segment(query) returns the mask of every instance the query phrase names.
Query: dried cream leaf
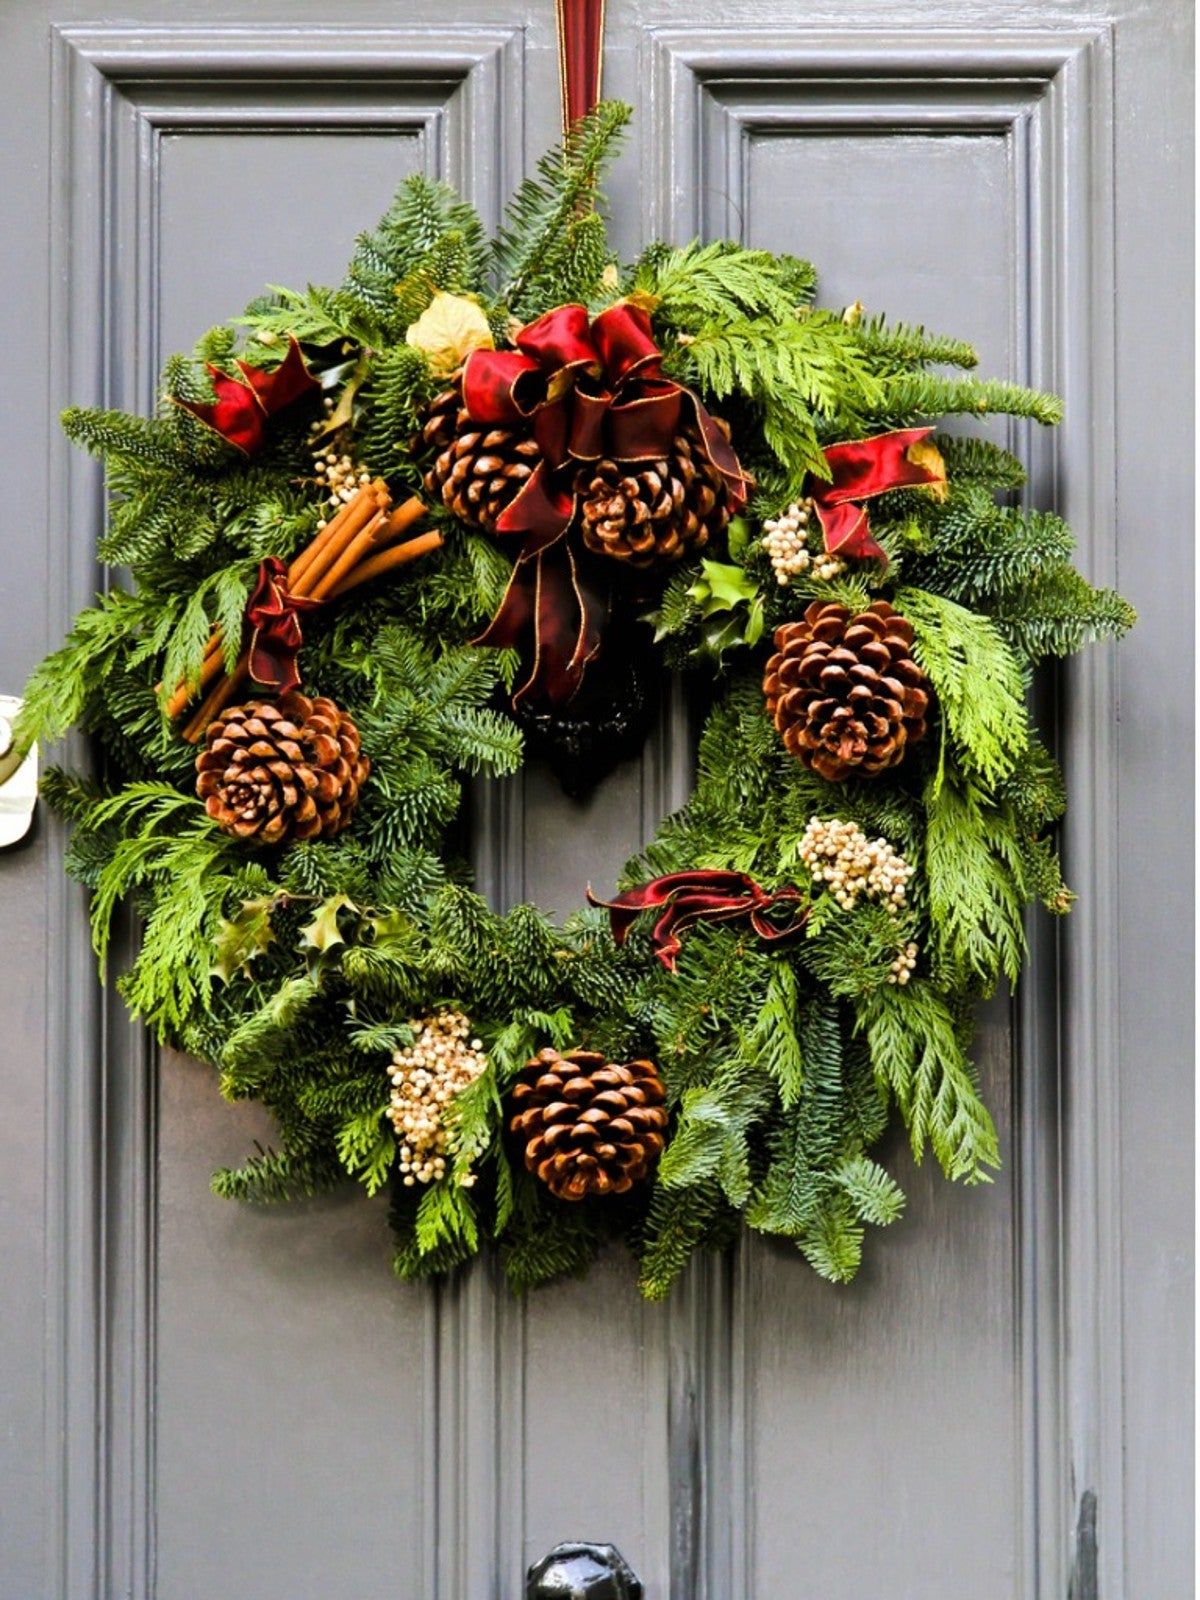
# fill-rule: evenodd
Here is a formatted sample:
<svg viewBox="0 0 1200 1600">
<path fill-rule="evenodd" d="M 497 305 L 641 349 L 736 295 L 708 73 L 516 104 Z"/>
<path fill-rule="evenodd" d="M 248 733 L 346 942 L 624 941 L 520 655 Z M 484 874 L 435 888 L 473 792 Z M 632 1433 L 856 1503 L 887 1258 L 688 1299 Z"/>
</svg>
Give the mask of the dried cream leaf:
<svg viewBox="0 0 1200 1600">
<path fill-rule="evenodd" d="M 434 372 L 439 375 L 446 375 L 456 370 L 473 350 L 494 348 L 494 341 L 485 313 L 475 301 L 443 291 L 436 291 L 427 309 L 407 330 L 407 343 L 425 353 Z"/>
<path fill-rule="evenodd" d="M 932 497 L 938 500 L 945 500 L 948 493 L 945 463 L 940 451 L 931 440 L 925 439 L 912 444 L 906 452 L 908 460 L 915 465 L 922 467 L 933 475 L 935 481 L 923 486 Z"/>
</svg>

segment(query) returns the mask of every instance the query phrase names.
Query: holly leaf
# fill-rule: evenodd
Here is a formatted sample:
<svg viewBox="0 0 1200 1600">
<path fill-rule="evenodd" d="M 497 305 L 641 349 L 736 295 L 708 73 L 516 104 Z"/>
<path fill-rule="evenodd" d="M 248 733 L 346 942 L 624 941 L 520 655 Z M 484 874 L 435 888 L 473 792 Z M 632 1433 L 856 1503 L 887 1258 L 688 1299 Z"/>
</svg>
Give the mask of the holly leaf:
<svg viewBox="0 0 1200 1600">
<path fill-rule="evenodd" d="M 740 604 L 752 602 L 759 594 L 758 584 L 742 567 L 706 559 L 701 562 L 701 576 L 688 591 L 689 597 L 693 599 L 704 616 L 710 616 L 719 611 L 732 610 Z"/>
<path fill-rule="evenodd" d="M 687 592 L 707 626 L 703 627 L 701 641 L 693 653 L 710 658 L 720 665 L 726 652 L 742 646 L 754 646 L 761 639 L 765 626 L 764 603 L 757 581 L 739 566 L 707 559 L 701 562 L 701 575 Z"/>
<path fill-rule="evenodd" d="M 270 914 L 277 901 L 273 894 L 244 900 L 235 918 L 221 920 L 216 940 L 211 972 L 227 984 L 239 973 L 250 977 L 252 961 L 268 949 L 275 937 L 270 921 Z"/>
<path fill-rule="evenodd" d="M 357 910 L 349 896 L 338 894 L 327 899 L 321 904 L 313 918 L 302 930 L 302 948 L 315 950 L 321 954 L 325 954 L 336 945 L 346 943 L 338 921 L 339 913 L 343 910 Z"/>
</svg>

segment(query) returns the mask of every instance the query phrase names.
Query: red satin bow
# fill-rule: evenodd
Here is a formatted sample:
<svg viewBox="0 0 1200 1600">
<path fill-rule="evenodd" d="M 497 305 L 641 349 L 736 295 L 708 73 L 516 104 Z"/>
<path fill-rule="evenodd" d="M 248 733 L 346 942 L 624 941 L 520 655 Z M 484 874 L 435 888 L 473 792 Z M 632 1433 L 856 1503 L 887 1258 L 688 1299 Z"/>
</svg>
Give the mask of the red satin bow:
<svg viewBox="0 0 1200 1600">
<path fill-rule="evenodd" d="M 576 513 L 575 468 L 581 463 L 607 457 L 622 461 L 654 460 L 667 454 L 687 409 L 691 409 L 705 452 L 724 477 L 733 509 L 744 505 L 748 482 L 728 441 L 695 393 L 665 376 L 647 313 L 639 306 L 621 302 L 591 320 L 584 305 L 565 305 L 543 315 L 517 333 L 515 351 L 476 350 L 468 357 L 463 376 L 463 405 L 480 426 L 531 427 L 543 458 L 497 521 L 497 534 L 522 536 L 509 588 L 494 619 L 476 643 L 513 646 L 535 629 L 532 668 L 513 699 L 536 694 L 554 704 L 566 703 L 577 691 L 587 664 L 598 651 L 604 616 L 603 586 L 584 572 L 584 562 L 569 545 L 548 561 L 547 554 L 567 535 Z"/>
<path fill-rule="evenodd" d="M 269 371 L 236 360 L 242 379 L 233 378 L 211 364 L 208 368 L 216 397 L 213 402 L 194 402 L 180 399 L 177 403 L 247 456 L 255 454 L 264 444 L 266 419 L 321 386 L 308 370 L 297 340 L 290 336 L 288 352 L 278 367 Z"/>
<path fill-rule="evenodd" d="M 930 427 L 896 431 L 866 439 L 834 444 L 824 451 L 832 475 L 828 483 L 810 476 L 807 488 L 824 531 L 826 551 L 856 559 L 876 558 L 887 564 L 887 555 L 872 537 L 866 508 L 859 502 L 898 488 L 920 486 L 943 482 L 945 476 L 910 459 L 908 451 L 935 431 Z"/>
<path fill-rule="evenodd" d="M 300 683 L 296 658 L 303 641 L 298 616 L 299 612 L 318 608 L 319 603 L 312 599 L 291 594 L 286 585 L 287 566 L 278 557 L 268 557 L 261 562 L 256 586 L 247 604 L 246 619 L 252 630 L 249 652 L 249 671 L 253 681 L 282 693 L 297 689 Z"/>
<path fill-rule="evenodd" d="M 614 943 L 622 946 L 634 921 L 646 910 L 663 908 L 652 929 L 652 940 L 657 958 L 667 970 L 673 972 L 683 933 L 702 921 L 725 922 L 747 917 L 756 935 L 771 942 L 798 933 L 810 915 L 807 906 L 782 927 L 768 919 L 777 907 L 802 903 L 803 895 L 792 886 L 769 892 L 743 872 L 713 869 L 680 872 L 663 876 L 605 902 L 594 896 L 589 885 L 587 897 L 590 904 L 609 909 Z"/>
</svg>

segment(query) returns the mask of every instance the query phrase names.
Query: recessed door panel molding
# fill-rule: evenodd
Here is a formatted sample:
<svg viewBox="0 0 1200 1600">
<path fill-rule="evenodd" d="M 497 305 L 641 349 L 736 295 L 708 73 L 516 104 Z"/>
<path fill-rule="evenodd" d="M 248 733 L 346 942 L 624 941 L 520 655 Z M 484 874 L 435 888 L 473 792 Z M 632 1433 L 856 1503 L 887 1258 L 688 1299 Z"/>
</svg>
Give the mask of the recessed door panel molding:
<svg viewBox="0 0 1200 1600">
<path fill-rule="evenodd" d="M 755 154 L 769 141 L 794 141 L 800 164 L 821 145 L 844 153 L 845 226 L 855 227 L 853 160 L 875 161 L 890 143 L 908 157 L 908 206 L 947 202 L 946 185 L 923 190 L 919 153 L 933 141 L 995 144 L 1008 179 L 1009 330 L 1002 354 L 1010 366 L 996 375 L 1063 393 L 1068 421 L 1053 435 L 1016 423 L 1008 440 L 1030 465 L 1030 499 L 1055 506 L 1073 521 L 1092 581 L 1115 582 L 1112 290 L 1112 29 L 982 33 L 668 28 L 649 30 L 642 52 L 642 85 L 660 165 L 647 189 L 650 232 L 670 238 L 728 235 L 779 248 L 778 234 L 758 238 L 755 222 Z M 1041 717 L 1055 721 L 1075 800 L 1064 849 L 1081 895 L 1057 961 L 1053 934 L 1033 923 L 1034 965 L 1016 1004 L 1011 1041 L 993 1008 L 985 1020 L 980 1046 L 1002 1110 L 1008 1074 L 1015 1075 L 1006 1183 L 1012 1185 L 1012 1313 L 1021 1452 L 1012 1494 L 1019 1509 L 1018 1591 L 1031 1597 L 1065 1593 L 1074 1510 L 1070 1485 L 1101 1484 L 1108 1532 L 1102 1569 L 1115 1591 L 1122 1582 L 1119 1301 L 1119 1196 L 1099 1175 L 1110 1173 L 1120 1143 L 1115 1000 L 1111 975 L 1117 971 L 1115 693 L 1112 651 L 1100 650 L 1062 675 L 1060 713 L 1048 698 Z M 742 1353 L 763 1317 L 752 1288 L 757 1269 L 743 1263 L 744 1282 L 732 1309 Z M 753 1417 L 733 1446 L 742 1482 L 755 1482 Z M 753 1538 L 742 1543 L 748 1566 L 729 1592 L 754 1595 Z M 761 196 L 764 211 L 780 205 L 779 194 Z M 743 1368 L 742 1396 L 754 1390 Z M 727 1441 L 710 1442 L 728 1460 Z"/>
<path fill-rule="evenodd" d="M 1136 1020 L 1162 1047 L 1165 979 L 1124 976 L 1125 1062 L 1118 1052 L 1118 977 L 1154 923 L 1143 767 L 1172 795 L 1181 695 L 1160 694 L 1169 606 L 1151 593 L 1122 668 L 1127 714 L 1122 770 L 1114 651 L 1093 649 L 1036 692 L 1072 787 L 1064 857 L 1080 903 L 1060 930 L 1031 919 L 1032 966 L 1019 994 L 983 1008 L 978 1059 L 1006 1156 L 994 1187 L 966 1192 L 911 1169 L 898 1140 L 884 1148 L 910 1195 L 910 1220 L 869 1240 L 859 1283 L 834 1290 L 780 1247 L 756 1239 L 693 1265 L 666 1306 L 636 1304 L 628 1261 L 607 1255 L 588 1278 L 513 1300 L 494 1260 L 437 1287 L 393 1282 L 383 1212 L 333 1196 L 285 1215 L 209 1201 L 208 1172 L 271 1131 L 255 1108 L 220 1103 L 208 1068 L 157 1049 L 95 980 L 84 894 L 58 873 L 62 834 L 21 866 L 44 896 L 44 958 L 17 951 L 18 979 L 42 1007 L 45 1146 L 20 1188 L 45 1194 L 43 1534 L 21 1534 L 21 1600 L 169 1600 L 241 1592 L 258 1600 L 338 1599 L 373 1582 L 404 1600 L 510 1600 L 527 1565 L 563 1539 L 613 1541 L 645 1582 L 648 1600 L 764 1600 L 789 1587 L 839 1600 L 873 1594 L 1063 1600 L 1084 1491 L 1098 1497 L 1098 1595 L 1120 1600 L 1147 1563 L 1180 1564 L 1151 1548 L 1176 1511 L 1147 1504 L 1167 1475 L 1145 1457 L 1176 1346 L 1138 1324 L 1159 1291 L 1167 1245 L 1119 1238 L 1163 1208 L 1143 1147 L 1180 1106 L 1165 1068 L 1143 1080 L 1129 1047 Z M 1178 284 L 1179 240 L 1150 241 L 1179 154 L 1147 152 L 1156 73 L 1177 141 L 1186 141 L 1173 51 L 1191 26 L 1183 0 L 1112 0 L 1053 8 L 1064 26 L 1024 26 L 1019 1 L 958 0 L 953 29 L 927 28 L 910 0 L 867 0 L 851 24 L 796 4 L 608 0 L 606 86 L 639 104 L 612 186 L 623 255 L 644 239 L 727 235 L 812 255 L 828 294 L 976 340 L 985 372 L 1063 394 L 1063 427 L 979 423 L 1030 463 L 1029 499 L 1069 518 L 1093 582 L 1117 581 L 1117 350 L 1121 357 L 1122 544 L 1136 580 L 1168 554 L 1152 519 L 1185 510 L 1168 472 L 1143 510 L 1154 439 L 1139 406 L 1161 372 L 1156 430 L 1176 439 L 1184 386 L 1161 352 L 1177 309 L 1142 288 Z M 13 190 L 50 245 L 16 359 L 47 374 L 46 418 L 14 420 L 47 453 L 48 515 L 12 525 L 17 570 L 44 561 L 51 642 L 101 582 L 93 542 L 105 514 L 100 469 L 67 446 L 54 419 L 65 404 L 151 408 L 161 359 L 272 280 L 329 281 L 402 174 L 417 170 L 462 186 L 492 229 L 508 194 L 557 130 L 552 0 L 455 0 L 432 15 L 372 0 L 265 0 L 218 24 L 202 3 L 129 0 L 119 24 L 76 22 L 77 0 L 34 0 L 7 77 L 29 163 Z M 572 906 L 689 795 L 695 738 L 682 692 L 672 687 L 656 735 L 586 806 L 569 805 L 537 769 L 472 792 L 476 879 L 494 902 Z M 231 244 L 222 230 L 252 207 L 261 229 Z M 1164 1421 L 1162 1454 L 1179 1479 L 1189 1467 Z M 1115 117 L 1113 67 L 1119 41 L 1124 118 Z"/>
<path fill-rule="evenodd" d="M 93 27 L 56 29 L 53 34 L 54 303 L 50 356 L 52 401 L 149 409 L 162 356 L 163 271 L 171 271 L 163 193 L 189 140 L 388 138 L 402 170 L 419 170 L 462 187 L 491 228 L 522 169 L 523 38 L 520 30 L 491 27 L 387 28 L 240 25 L 215 28 Z M 154 1541 L 158 1223 L 159 1063 L 147 1037 L 98 993 L 91 975 L 84 907 L 77 893 L 51 875 L 49 923 L 59 963 L 51 1058 L 77 1064 L 70 1075 L 48 1077 L 48 1306 L 47 1503 L 58 1518 L 50 1538 L 51 1594 L 152 1596 L 178 1593 L 170 1573 L 157 1574 Z M 102 477 L 51 429 L 51 569 L 66 577 L 57 590 L 62 628 L 97 586 L 94 550 L 78 533 L 103 523 Z M 416 1523 L 404 1532 L 410 1563 L 432 1589 L 437 1525 L 431 1484 L 428 1504 L 408 1508 Z M 430 1308 L 422 1320 L 422 1368 L 456 1342 Z M 435 1405 L 420 1407 L 413 1421 L 429 1450 L 448 1430 Z M 387 1294 L 386 1251 L 381 1228 L 378 1270 Z M 162 1070 L 184 1073 L 187 1064 L 170 1057 Z M 187 1180 L 204 1185 L 199 1162 Z M 336 243 L 348 255 L 352 234 Z"/>
</svg>

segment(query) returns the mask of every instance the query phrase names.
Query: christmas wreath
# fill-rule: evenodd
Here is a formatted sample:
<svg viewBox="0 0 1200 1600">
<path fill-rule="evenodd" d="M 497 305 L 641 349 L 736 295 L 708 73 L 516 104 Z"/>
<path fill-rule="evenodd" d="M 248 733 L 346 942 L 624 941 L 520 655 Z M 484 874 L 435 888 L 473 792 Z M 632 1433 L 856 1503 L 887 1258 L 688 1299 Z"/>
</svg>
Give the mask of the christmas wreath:
<svg viewBox="0 0 1200 1600">
<path fill-rule="evenodd" d="M 29 682 L 18 734 L 25 746 L 80 726 L 94 738 L 97 777 L 51 769 L 43 793 L 73 826 L 68 867 L 90 890 L 100 966 L 121 903 L 137 910 L 141 939 L 117 988 L 156 1035 L 215 1065 L 222 1095 L 260 1100 L 278 1119 L 278 1145 L 213 1178 L 217 1194 L 249 1201 L 308 1195 L 351 1177 L 390 1196 L 396 1270 L 405 1278 L 448 1271 L 495 1239 L 516 1288 L 582 1269 L 609 1238 L 629 1243 L 647 1296 L 663 1295 L 694 1249 L 728 1242 L 742 1225 L 791 1241 L 822 1276 L 846 1281 L 859 1266 L 865 1225 L 895 1221 L 904 1195 L 871 1153 L 893 1112 L 950 1177 L 977 1182 L 998 1164 L 997 1139 L 969 1061 L 973 1002 L 1021 971 L 1026 904 L 1069 909 L 1051 832 L 1064 807 L 1063 783 L 1026 710 L 1036 664 L 1131 625 L 1130 607 L 1076 572 L 1064 522 L 1020 504 L 1021 464 L 996 443 L 933 430 L 938 418 L 999 413 L 1054 424 L 1054 397 L 960 374 L 976 362 L 967 344 L 849 310 L 816 309 L 809 263 L 728 242 L 651 245 L 629 266 L 609 252 L 596 183 L 629 110 L 601 102 L 517 192 L 495 242 L 447 186 L 409 178 L 376 229 L 361 236 L 340 287 L 273 291 L 166 365 L 156 416 L 70 409 L 67 434 L 107 463 L 110 514 L 99 552 L 114 578 Z M 496 910 L 471 887 L 462 815 L 471 775 L 508 775 L 537 750 L 577 786 L 638 747 L 670 671 L 683 670 L 706 709 L 694 793 L 622 875 L 558 928 L 532 904 Z"/>
</svg>

